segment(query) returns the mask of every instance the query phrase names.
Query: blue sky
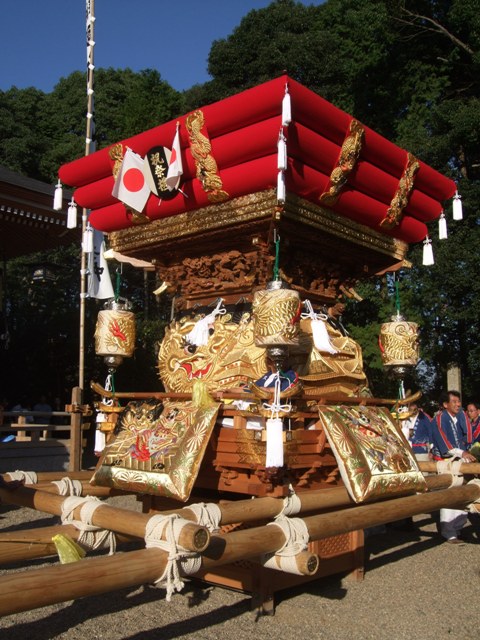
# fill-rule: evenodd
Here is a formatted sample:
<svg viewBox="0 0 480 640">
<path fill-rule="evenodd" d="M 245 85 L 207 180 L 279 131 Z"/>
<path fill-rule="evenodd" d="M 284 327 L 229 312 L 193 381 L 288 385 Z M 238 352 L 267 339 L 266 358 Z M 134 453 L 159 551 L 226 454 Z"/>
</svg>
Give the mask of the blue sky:
<svg viewBox="0 0 480 640">
<path fill-rule="evenodd" d="M 269 5 L 272 0 L 95 0 L 95 41 L 94 54 L 96 67 L 130 68 L 136 71 L 148 68 L 157 69 L 163 78 L 178 90 L 186 89 L 197 83 L 208 81 L 207 58 L 213 40 L 227 37 L 250 10 L 263 8 Z M 0 73 L 0 90 L 6 91 L 13 86 L 21 89 L 32 86 L 49 93 L 61 77 L 66 77 L 75 70 L 86 71 L 85 20 L 86 0 L 6 0 L 2 5 Z M 303 0 L 304 5 L 321 4 L 324 0 Z"/>
</svg>

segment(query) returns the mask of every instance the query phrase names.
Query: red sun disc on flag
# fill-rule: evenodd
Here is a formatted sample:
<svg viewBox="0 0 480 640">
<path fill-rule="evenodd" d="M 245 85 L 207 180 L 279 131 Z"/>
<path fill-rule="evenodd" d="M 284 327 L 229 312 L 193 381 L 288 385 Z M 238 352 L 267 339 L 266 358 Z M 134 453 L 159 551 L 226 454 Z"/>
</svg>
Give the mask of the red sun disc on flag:
<svg viewBox="0 0 480 640">
<path fill-rule="evenodd" d="M 129 168 L 125 173 L 123 177 L 123 183 L 126 189 L 127 189 L 131 192 L 135 192 L 139 191 L 143 188 L 145 183 L 145 179 L 143 173 L 139 169 L 135 168 Z"/>
</svg>

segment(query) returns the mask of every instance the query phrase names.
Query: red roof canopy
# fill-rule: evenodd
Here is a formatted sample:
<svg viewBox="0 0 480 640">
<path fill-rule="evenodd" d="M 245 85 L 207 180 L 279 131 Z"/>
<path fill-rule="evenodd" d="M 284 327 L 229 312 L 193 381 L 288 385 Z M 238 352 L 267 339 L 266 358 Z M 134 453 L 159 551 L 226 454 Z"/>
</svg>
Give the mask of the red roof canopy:
<svg viewBox="0 0 480 640">
<path fill-rule="evenodd" d="M 143 157 L 155 146 L 171 148 L 178 121 L 183 161 L 182 189 L 170 200 L 161 200 L 152 192 L 143 212 L 150 219 L 161 218 L 204 207 L 214 202 L 274 188 L 277 184 L 277 144 L 281 132 L 285 136 L 288 164 L 284 176 L 287 191 L 386 234 L 408 242 L 420 242 L 427 234 L 426 223 L 438 217 L 443 209 L 443 202 L 455 193 L 455 183 L 287 76 L 283 76 L 121 141 L 121 154 L 129 147 Z M 115 145 L 62 166 L 58 175 L 63 182 L 77 188 L 73 197 L 79 205 L 91 210 L 90 222 L 96 228 L 108 233 L 134 225 L 132 212 L 112 196 L 114 161 L 112 151 Z M 282 103 L 287 88 L 291 102 L 291 124 L 282 127 Z"/>
</svg>

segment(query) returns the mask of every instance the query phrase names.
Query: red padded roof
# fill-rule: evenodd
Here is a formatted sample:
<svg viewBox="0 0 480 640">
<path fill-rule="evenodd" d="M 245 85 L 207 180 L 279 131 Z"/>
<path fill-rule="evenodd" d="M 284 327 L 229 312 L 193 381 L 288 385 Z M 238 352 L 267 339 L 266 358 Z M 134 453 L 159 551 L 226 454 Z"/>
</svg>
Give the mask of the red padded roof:
<svg viewBox="0 0 480 640">
<path fill-rule="evenodd" d="M 455 183 L 367 127 L 358 123 L 349 115 L 287 76 L 282 76 L 122 141 L 123 152 L 128 146 L 142 157 L 156 145 L 171 148 L 178 121 L 184 166 L 181 189 L 174 198 L 160 201 L 152 192 L 143 212 L 152 220 L 204 207 L 212 203 L 214 195 L 199 178 L 198 135 L 207 144 L 205 152 L 216 167 L 215 173 L 221 179 L 221 195 L 226 199 L 274 188 L 277 184 L 277 141 L 282 130 L 286 138 L 288 165 L 285 176 L 287 191 L 389 235 L 408 242 L 420 242 L 427 234 L 426 222 L 436 219 L 443 209 L 443 202 L 455 193 Z M 110 156 L 110 147 L 62 166 L 58 174 L 62 182 L 76 188 L 74 198 L 79 205 L 91 210 L 89 221 L 96 228 L 110 233 L 133 225 L 131 212 L 112 195 L 114 162 Z M 352 143 L 352 129 L 355 125 L 361 132 L 357 158 L 347 171 L 343 163 Z M 292 121 L 282 128 L 282 102 L 287 87 L 290 95 Z M 325 199 L 325 194 L 343 169 L 346 180 L 334 199 Z M 394 203 L 401 212 L 392 224 L 382 224 Z M 191 119 L 197 123 L 197 131 L 192 134 Z M 198 111 L 203 118 L 203 123 L 199 124 Z"/>
</svg>

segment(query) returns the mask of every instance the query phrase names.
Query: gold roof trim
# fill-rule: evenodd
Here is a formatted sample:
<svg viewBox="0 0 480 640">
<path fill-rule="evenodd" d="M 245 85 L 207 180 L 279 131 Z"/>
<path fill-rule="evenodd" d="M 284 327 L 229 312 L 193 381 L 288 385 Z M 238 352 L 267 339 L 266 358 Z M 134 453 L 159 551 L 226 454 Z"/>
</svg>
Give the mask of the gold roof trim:
<svg viewBox="0 0 480 640">
<path fill-rule="evenodd" d="M 155 220 L 146 226 L 137 226 L 110 233 L 109 237 L 112 248 L 122 253 L 155 247 L 165 242 L 223 228 L 231 227 L 264 218 L 269 221 L 277 209 L 276 191 L 272 189 L 232 199 L 227 202 L 214 204 L 173 216 Z M 293 220 L 353 243 L 395 258 L 399 261 L 403 260 L 408 250 L 408 243 L 387 236 L 327 209 L 288 193 L 281 217 Z"/>
</svg>

